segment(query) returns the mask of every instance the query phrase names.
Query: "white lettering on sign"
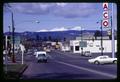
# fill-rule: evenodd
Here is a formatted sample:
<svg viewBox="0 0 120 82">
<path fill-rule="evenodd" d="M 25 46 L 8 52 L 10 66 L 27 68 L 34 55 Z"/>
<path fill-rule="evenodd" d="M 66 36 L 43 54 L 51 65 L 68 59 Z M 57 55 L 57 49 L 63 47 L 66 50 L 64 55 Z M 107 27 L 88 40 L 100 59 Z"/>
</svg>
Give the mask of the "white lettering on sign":
<svg viewBox="0 0 120 82">
<path fill-rule="evenodd" d="M 103 3 L 103 19 L 102 23 L 103 27 L 106 27 L 104 28 L 109 27 L 109 23 L 108 18 L 109 18 L 108 11 L 108 3 Z"/>
</svg>

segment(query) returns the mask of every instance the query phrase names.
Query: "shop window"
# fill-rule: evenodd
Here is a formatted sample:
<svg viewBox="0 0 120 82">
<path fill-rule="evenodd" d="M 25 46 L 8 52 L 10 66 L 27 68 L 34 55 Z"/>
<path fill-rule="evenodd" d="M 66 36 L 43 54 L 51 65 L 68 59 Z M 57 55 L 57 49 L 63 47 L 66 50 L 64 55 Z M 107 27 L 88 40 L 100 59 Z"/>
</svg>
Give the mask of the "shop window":
<svg viewBox="0 0 120 82">
<path fill-rule="evenodd" d="M 96 45 L 96 47 L 100 47 L 100 45 Z"/>
</svg>

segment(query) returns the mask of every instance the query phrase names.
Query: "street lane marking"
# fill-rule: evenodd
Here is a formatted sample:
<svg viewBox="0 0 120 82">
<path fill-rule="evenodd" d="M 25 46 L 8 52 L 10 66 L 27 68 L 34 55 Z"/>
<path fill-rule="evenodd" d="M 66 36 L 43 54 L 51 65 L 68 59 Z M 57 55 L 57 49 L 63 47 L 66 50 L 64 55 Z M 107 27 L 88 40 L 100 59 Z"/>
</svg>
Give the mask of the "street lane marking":
<svg viewBox="0 0 120 82">
<path fill-rule="evenodd" d="M 79 69 L 91 72 L 101 75 L 113 78 L 118 78 L 116 76 L 111 74 L 98 71 L 90 69 L 83 67 L 78 66 L 67 63 L 59 61 L 55 61 L 57 62 L 61 64 L 62 64 L 73 67 Z"/>
<path fill-rule="evenodd" d="M 87 60 L 87 57 L 78 57 L 78 54 L 77 57 L 70 55 L 66 55 L 66 53 L 60 52 L 62 53 L 55 51 L 53 52 L 58 53 L 64 55 L 68 57 L 75 58 L 86 58 Z M 79 56 L 80 56 L 80 55 L 79 54 Z"/>
</svg>

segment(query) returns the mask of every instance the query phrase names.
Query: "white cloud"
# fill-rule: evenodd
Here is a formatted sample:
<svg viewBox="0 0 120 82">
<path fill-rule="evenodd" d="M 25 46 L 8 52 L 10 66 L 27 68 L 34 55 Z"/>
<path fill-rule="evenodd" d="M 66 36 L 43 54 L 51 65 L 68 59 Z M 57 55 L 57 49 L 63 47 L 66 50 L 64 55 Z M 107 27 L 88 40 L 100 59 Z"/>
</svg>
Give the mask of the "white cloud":
<svg viewBox="0 0 120 82">
<path fill-rule="evenodd" d="M 14 11 L 23 13 L 32 14 L 37 14 L 42 15 L 51 13 L 52 15 L 59 16 L 67 18 L 83 17 L 87 17 L 95 14 L 98 10 L 95 6 L 96 6 L 96 3 L 10 3 L 10 4 L 12 7 Z"/>
</svg>

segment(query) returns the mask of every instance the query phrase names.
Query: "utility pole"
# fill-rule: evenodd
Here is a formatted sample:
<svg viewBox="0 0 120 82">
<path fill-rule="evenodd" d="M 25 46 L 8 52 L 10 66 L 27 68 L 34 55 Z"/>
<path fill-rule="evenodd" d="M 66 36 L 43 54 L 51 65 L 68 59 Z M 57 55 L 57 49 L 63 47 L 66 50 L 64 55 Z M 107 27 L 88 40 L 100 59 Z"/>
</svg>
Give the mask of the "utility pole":
<svg viewBox="0 0 120 82">
<path fill-rule="evenodd" d="M 15 31 L 14 25 L 13 12 L 12 13 L 12 40 L 13 44 L 12 42 L 13 46 L 13 51 L 12 58 L 12 62 L 15 63 L 17 61 L 15 61 L 14 48 L 14 29 Z"/>
<path fill-rule="evenodd" d="M 11 58 L 11 33 L 10 26 L 8 26 L 9 30 L 9 35 L 10 37 L 8 47 L 8 53 Z"/>
<path fill-rule="evenodd" d="M 14 24 L 13 13 L 14 12 L 10 9 L 12 20 L 12 47 L 13 45 L 12 54 L 12 62 L 15 63 L 17 61 L 15 61 L 14 48 L 14 29 L 15 31 Z M 6 5 L 10 8 L 12 7 L 8 4 Z"/>
<path fill-rule="evenodd" d="M 102 19 L 101 21 L 101 55 L 103 55 L 103 39 L 102 36 L 103 38 L 102 31 Z"/>
</svg>

